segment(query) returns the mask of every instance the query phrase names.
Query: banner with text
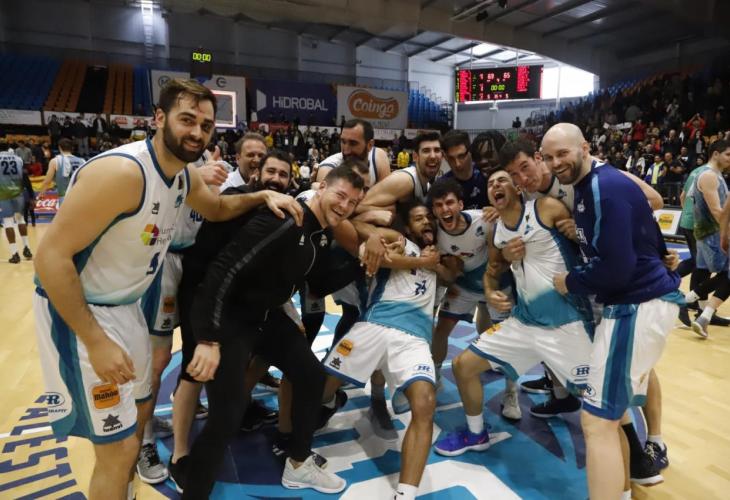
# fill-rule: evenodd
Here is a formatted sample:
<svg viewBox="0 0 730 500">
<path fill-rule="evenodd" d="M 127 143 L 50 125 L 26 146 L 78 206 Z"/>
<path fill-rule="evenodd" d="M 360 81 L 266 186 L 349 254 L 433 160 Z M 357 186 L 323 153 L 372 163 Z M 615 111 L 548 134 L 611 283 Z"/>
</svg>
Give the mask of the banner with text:
<svg viewBox="0 0 730 500">
<path fill-rule="evenodd" d="M 248 79 L 247 86 L 253 101 L 251 108 L 251 121 L 272 122 L 293 121 L 298 118 L 301 124 L 323 125 L 327 126 L 335 124 L 337 108 L 337 100 L 332 85 L 307 83 L 288 81 Z"/>
<path fill-rule="evenodd" d="M 337 86 L 337 116 L 343 116 L 347 119 L 358 118 L 370 121 L 375 128 L 392 129 L 406 129 L 408 118 L 408 94 L 404 92 L 393 91 L 347 86 Z"/>
<path fill-rule="evenodd" d="M 21 125 L 41 125 L 41 111 L 8 109 L 0 109 L 0 123 L 4 124 Z"/>
</svg>

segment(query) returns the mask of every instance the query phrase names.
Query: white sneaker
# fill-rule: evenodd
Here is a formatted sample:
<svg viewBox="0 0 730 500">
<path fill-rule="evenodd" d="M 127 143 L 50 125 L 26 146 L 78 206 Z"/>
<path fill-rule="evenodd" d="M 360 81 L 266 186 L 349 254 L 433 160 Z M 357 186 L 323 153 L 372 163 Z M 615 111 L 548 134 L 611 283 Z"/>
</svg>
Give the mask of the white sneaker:
<svg viewBox="0 0 730 500">
<path fill-rule="evenodd" d="M 323 493 L 338 493 L 344 490 L 347 485 L 346 481 L 338 476 L 322 469 L 315 464 L 311 454 L 296 470 L 292 465 L 291 460 L 287 458 L 281 482 L 284 487 L 290 489 L 297 489 L 310 488 Z"/>
<path fill-rule="evenodd" d="M 517 391 L 506 391 L 502 401 L 502 413 L 503 417 L 513 420 L 517 420 L 521 419 L 522 415 L 520 405 L 519 407 L 518 395 Z"/>
<path fill-rule="evenodd" d="M 152 420 L 153 430 L 155 438 L 160 439 L 164 439 L 173 435 L 173 429 L 171 420 L 165 419 L 155 416 L 153 416 Z"/>
<path fill-rule="evenodd" d="M 168 470 L 161 461 L 155 443 L 149 443 L 142 446 L 136 467 L 136 469 L 141 481 L 150 484 L 157 484 L 163 482 L 168 478 L 169 474 Z"/>
</svg>

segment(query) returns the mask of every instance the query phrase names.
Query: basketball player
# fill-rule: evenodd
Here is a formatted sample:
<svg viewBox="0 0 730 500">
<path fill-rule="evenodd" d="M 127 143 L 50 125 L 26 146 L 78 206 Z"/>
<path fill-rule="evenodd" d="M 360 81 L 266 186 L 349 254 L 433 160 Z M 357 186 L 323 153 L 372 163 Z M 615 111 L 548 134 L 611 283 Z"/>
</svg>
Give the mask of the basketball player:
<svg viewBox="0 0 730 500">
<path fill-rule="evenodd" d="M 58 207 L 61 204 L 66 192 L 72 174 L 81 166 L 85 163 L 85 159 L 72 155 L 73 145 L 71 140 L 67 138 L 63 138 L 58 142 L 59 153 L 55 158 L 51 159 L 48 165 L 48 170 L 39 190 L 39 198 L 43 198 L 50 187 L 51 183 L 55 180 L 57 195 L 58 193 Z"/>
<path fill-rule="evenodd" d="M 244 389 L 244 372 L 252 349 L 281 369 L 293 386 L 293 432 L 291 449 L 283 472 L 282 483 L 287 488 L 312 488 L 325 493 L 336 493 L 345 489 L 346 481 L 316 465 L 311 454 L 311 443 L 324 386 L 325 373 L 301 331 L 298 318 L 291 318 L 290 297 L 303 282 L 326 266 L 334 230 L 350 215 L 361 198 L 363 186 L 362 179 L 349 168 L 339 167 L 330 171 L 312 200 L 302 204 L 305 213 L 302 227 L 297 227 L 291 219 L 280 221 L 269 211 L 258 211 L 238 229 L 232 239 L 211 263 L 196 293 L 191 319 L 197 345 L 191 362 L 185 367 L 189 375 L 202 382 L 206 382 L 210 414 L 205 426 L 192 447 L 182 498 L 207 498 L 213 487 L 216 473 L 230 439 L 238 429 L 249 398 Z M 350 252 L 357 253 L 357 235 L 350 226 L 353 244 L 344 245 Z"/>
<path fill-rule="evenodd" d="M 436 443 L 435 450 L 442 455 L 455 456 L 470 450 L 483 450 L 489 447 L 489 434 L 484 425 L 483 412 L 483 389 L 479 374 L 496 368 L 514 380 L 541 361 L 549 366 L 564 386 L 578 388 L 586 383 L 591 349 L 592 313 L 587 299 L 562 296 L 553 289 L 552 278 L 577 264 L 577 248 L 555 229 L 559 221 L 569 218 L 570 214 L 563 204 L 549 197 L 524 202 L 508 173 L 503 170 L 494 170 L 488 178 L 488 194 L 491 205 L 498 211 L 500 218 L 493 233 L 489 235 L 489 259 L 484 281 L 487 299 L 492 307 L 503 312 L 513 311 L 510 317 L 481 335 L 453 361 L 453 369 L 466 414 L 467 428 L 447 435 Z M 514 237 L 523 238 L 527 249 L 523 257 L 511 265 L 516 287 L 517 303 L 513 309 L 511 297 L 500 290 L 499 277 L 510 266 L 499 251 Z"/>
<path fill-rule="evenodd" d="M 352 157 L 367 161 L 370 167 L 370 183 L 366 187 L 370 187 L 385 178 L 391 173 L 389 160 L 386 152 L 380 148 L 375 147 L 374 130 L 370 122 L 360 119 L 352 119 L 344 123 L 340 137 L 340 146 L 341 152 L 332 155 L 320 162 L 315 180 L 317 182 L 323 180 L 331 169 L 340 165 L 345 158 Z"/>
<path fill-rule="evenodd" d="M 437 245 L 442 255 L 454 256 L 463 262 L 462 273 L 449 288 L 440 304 L 437 323 L 433 333 L 432 350 L 438 380 L 440 376 L 441 365 L 447 356 L 448 338 L 459 319 L 472 324 L 477 309 L 477 332 L 481 333 L 491 326 L 492 320 L 496 322 L 503 320 L 507 317 L 506 313 L 493 309 L 487 310 L 484 293 L 483 278 L 487 264 L 487 237 L 493 230 L 492 224 L 483 220 L 481 210 L 463 210 L 463 196 L 462 187 L 455 179 L 441 178 L 434 183 L 429 192 L 433 213 L 438 222 Z M 521 418 L 521 411 L 518 403 L 517 384 L 511 380 L 507 385 L 502 405 L 502 414 L 507 418 L 517 420 Z"/>
<path fill-rule="evenodd" d="M 15 225 L 17 220 L 18 229 L 24 246 L 22 255 L 29 260 L 33 257 L 29 247 L 27 232 L 27 226 L 22 216 L 24 203 L 23 192 L 23 160 L 18 156 L 8 151 L 8 143 L 0 140 L 0 213 L 11 253 L 10 263 L 15 264 L 20 263 L 15 233 Z"/>
<path fill-rule="evenodd" d="M 220 192 L 224 191 L 230 187 L 239 187 L 249 183 L 252 177 L 257 175 L 261 161 L 267 154 L 267 147 L 264 137 L 257 133 L 253 132 L 248 132 L 240 139 L 235 144 L 237 168 L 229 174 L 224 184 L 220 188 Z"/>
<path fill-rule="evenodd" d="M 203 218 L 186 203 L 179 213 L 170 247 L 155 278 L 141 299 L 141 305 L 150 336 L 152 351 L 152 400 L 156 402 L 163 372 L 171 360 L 173 331 L 179 324 L 179 313 L 177 301 L 178 288 L 182 275 L 183 252 L 193 244 Z M 136 469 L 141 480 L 149 484 L 157 484 L 166 480 L 169 472 L 159 458 L 155 437 L 167 437 L 173 433 L 173 428 L 168 421 L 153 416 L 145 425 L 140 454 Z M 218 162 L 205 162 L 213 157 L 206 150 L 198 161 L 189 164 L 187 168 L 197 168 L 203 182 L 208 186 L 219 186 L 226 180 L 227 170 Z M 186 411 L 180 402 L 176 405 L 178 413 Z M 191 414 L 195 413 L 195 404 L 189 410 Z M 186 397 L 182 394 L 181 401 L 185 401 Z M 199 401 L 196 393 L 195 402 Z"/>
<path fill-rule="evenodd" d="M 96 460 L 89 489 L 90 499 L 132 498 L 131 470 L 137 459 L 142 431 L 153 409 L 151 394 L 151 365 L 148 334 L 138 301 L 153 279 L 167 251 L 183 201 L 210 220 L 225 220 L 266 202 L 282 217 L 281 207 L 301 218 L 301 211 L 292 198 L 269 192 L 219 198 L 210 192 L 195 169 L 186 169 L 186 164 L 199 158 L 213 133 L 216 101 L 211 91 L 192 80 L 171 80 L 162 88 L 155 116 L 158 131 L 152 139 L 132 143 L 99 155 L 76 171 L 63 204 L 40 244 L 36 261 L 37 287 L 34 302 L 37 332 L 47 392 L 61 395 L 62 404 L 48 409 L 52 427 L 57 437 L 73 435 L 92 440 Z"/>
<path fill-rule="evenodd" d="M 374 370 L 382 370 L 393 393 L 405 393 L 412 415 L 402 446 L 402 457 L 399 483 L 395 491 L 395 499 L 414 499 L 426 464 L 433 430 L 433 415 L 435 408 L 435 375 L 429 347 L 435 302 L 437 274 L 448 273 L 440 263 L 439 253 L 434 247 L 435 227 L 427 207 L 417 201 L 401 210 L 405 223 L 405 255 L 391 255 L 391 262 L 383 265 L 371 284 L 366 308 L 362 317 L 329 353 L 323 362 L 325 368 L 333 377 L 328 378 L 324 400 L 333 399 L 336 388 L 344 381 L 363 387 Z M 408 407 L 399 409 L 394 406 L 396 412 L 408 411 Z"/>
<path fill-rule="evenodd" d="M 451 170 L 442 177 L 455 179 L 461 186 L 464 197 L 463 203 L 466 210 L 483 209 L 487 204 L 486 179 L 480 170 L 475 167 L 470 150 L 471 146 L 469 135 L 465 132 L 458 130 L 451 130 L 442 137 L 441 143 L 445 157 Z"/>
<path fill-rule="evenodd" d="M 598 500 L 619 498 L 624 490 L 624 469 L 618 424 L 629 406 L 643 403 L 651 370 L 661 356 L 667 336 L 678 314 L 678 303 L 685 301 L 677 289 L 680 281 L 678 275 L 665 267 L 662 258 L 668 253 L 658 226 L 640 188 L 610 165 L 600 165 L 590 156 L 588 143 L 574 124 L 560 123 L 550 128 L 542 142 L 542 154 L 546 164 L 562 184 L 574 185 L 576 233 L 585 265 L 554 277 L 555 288 L 560 294 L 596 295 L 596 301 L 604 305 L 603 318 L 596 329 L 587 388 L 584 394 L 582 424 L 587 450 L 587 472 L 590 496 Z"/>
</svg>

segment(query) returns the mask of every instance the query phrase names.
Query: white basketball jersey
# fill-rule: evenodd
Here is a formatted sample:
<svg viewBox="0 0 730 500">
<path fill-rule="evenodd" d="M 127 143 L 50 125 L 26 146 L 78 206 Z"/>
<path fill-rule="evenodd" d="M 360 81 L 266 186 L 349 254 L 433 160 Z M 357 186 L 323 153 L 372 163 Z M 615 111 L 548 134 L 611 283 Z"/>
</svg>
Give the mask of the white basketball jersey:
<svg viewBox="0 0 730 500">
<path fill-rule="evenodd" d="M 316 193 L 316 190 L 310 189 L 300 193 L 296 196 L 296 200 L 302 201 L 304 202 L 308 202 L 313 198 Z"/>
<path fill-rule="evenodd" d="M 424 189 L 418 177 L 417 168 L 416 166 L 410 166 L 395 172 L 403 172 L 407 174 L 411 177 L 414 187 L 413 198 L 423 203 L 427 203 L 427 196 L 430 185 L 429 183 L 424 191 Z"/>
<path fill-rule="evenodd" d="M 519 237 L 524 242 L 526 253 L 523 259 L 512 263 L 511 268 L 516 282 L 517 304 L 511 314 L 526 324 L 554 327 L 577 321 L 587 321 L 590 317 L 589 313 L 590 309 L 587 299 L 560 295 L 553 286 L 553 276 L 567 272 L 577 264 L 577 248 L 554 228 L 548 228 L 543 225 L 536 211 L 536 199 L 525 202 L 521 218 L 516 228 L 507 227 L 501 218 L 497 224 L 494 239 L 495 245 L 500 249 L 505 247 L 510 240 Z"/>
<path fill-rule="evenodd" d="M 175 229 L 170 247 L 174 251 L 179 251 L 192 246 L 195 242 L 196 237 L 204 219 L 202 215 L 199 214 L 188 205 L 184 204 L 176 222 Z M 204 165 L 211 154 L 205 150 L 200 159 L 195 162 L 188 164 L 188 168 L 198 168 Z"/>
<path fill-rule="evenodd" d="M 465 289 L 480 294 L 484 293 L 483 276 L 486 269 L 488 256 L 487 241 L 487 235 L 491 234 L 492 230 L 491 224 L 484 221 L 480 210 L 466 210 L 461 213 L 466 220 L 467 226 L 463 232 L 457 235 L 449 234 L 439 225 L 436 239 L 439 252 L 443 255 L 453 255 L 461 258 L 464 263 L 463 275 L 458 278 L 455 283 Z"/>
<path fill-rule="evenodd" d="M 368 154 L 369 174 L 370 181 L 367 187 L 372 187 L 375 183 L 379 181 L 375 161 L 375 153 L 377 148 L 374 147 Z M 344 155 L 340 152 L 329 156 L 318 165 L 321 167 L 330 167 L 334 168 L 340 166 L 344 161 Z"/>
<path fill-rule="evenodd" d="M 546 197 L 551 197 L 560 201 L 566 206 L 571 213 L 573 212 L 574 198 L 574 190 L 572 185 L 564 185 L 560 183 L 557 177 L 553 176 L 549 188 L 543 192 L 539 191 L 532 193 L 523 192 L 525 200 L 534 200 Z"/>
<path fill-rule="evenodd" d="M 401 270 L 381 268 L 373 279 L 368 293 L 367 304 L 362 320 L 394 328 L 424 339 L 430 341 L 432 329 L 437 279 L 435 272 L 423 269 Z M 418 245 L 406 239 L 405 255 L 415 257 L 420 255 L 421 251 Z"/>
<path fill-rule="evenodd" d="M 119 215 L 92 244 L 73 257 L 87 302 L 92 304 L 117 305 L 134 303 L 143 295 L 155 276 L 172 240 L 175 225 L 189 190 L 189 177 L 185 168 L 171 179 L 164 177 L 149 139 L 128 144 L 106 152 L 94 158 L 78 169 L 72 178 L 70 190 L 74 189 L 73 185 L 77 175 L 100 158 L 119 156 L 133 160 L 139 165 L 144 177 L 144 189 L 140 204 L 134 213 Z M 115 168 L 114 164 L 104 168 Z"/>
</svg>

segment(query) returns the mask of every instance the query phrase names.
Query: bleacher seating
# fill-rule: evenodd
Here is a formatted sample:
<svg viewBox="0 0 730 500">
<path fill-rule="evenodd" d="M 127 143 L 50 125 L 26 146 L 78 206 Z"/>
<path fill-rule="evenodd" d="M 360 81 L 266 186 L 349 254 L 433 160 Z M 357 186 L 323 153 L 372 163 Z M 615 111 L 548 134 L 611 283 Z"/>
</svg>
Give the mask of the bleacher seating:
<svg viewBox="0 0 730 500">
<path fill-rule="evenodd" d="M 424 91 L 414 88 L 409 91 L 409 104 L 408 113 L 410 126 L 417 128 L 439 127 L 443 125 L 447 125 L 449 121 L 448 108 L 446 104 L 438 102 L 428 90 Z"/>
<path fill-rule="evenodd" d="M 58 61 L 44 57 L 37 57 L 12 54 L 0 54 L 0 101 L 0 108 L 28 110 L 40 110 L 44 103 L 50 91 L 59 69 L 60 65 Z"/>
</svg>

